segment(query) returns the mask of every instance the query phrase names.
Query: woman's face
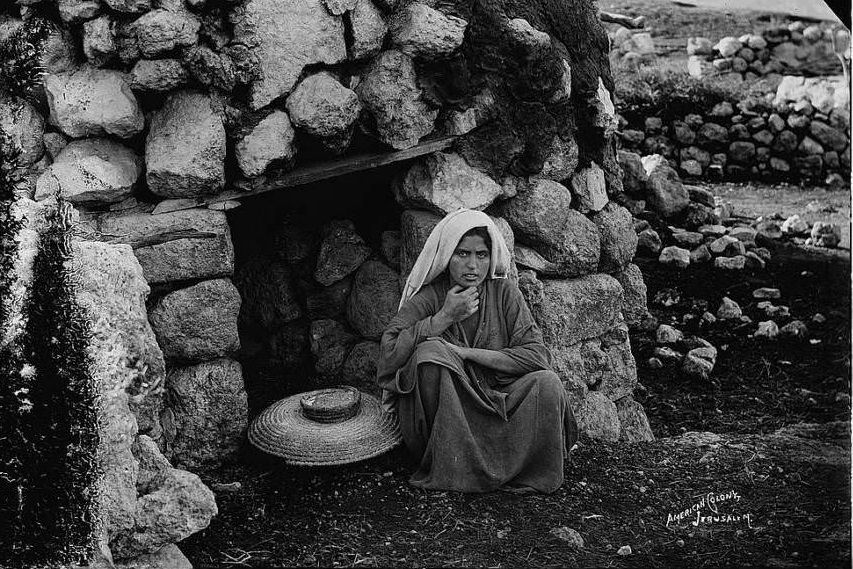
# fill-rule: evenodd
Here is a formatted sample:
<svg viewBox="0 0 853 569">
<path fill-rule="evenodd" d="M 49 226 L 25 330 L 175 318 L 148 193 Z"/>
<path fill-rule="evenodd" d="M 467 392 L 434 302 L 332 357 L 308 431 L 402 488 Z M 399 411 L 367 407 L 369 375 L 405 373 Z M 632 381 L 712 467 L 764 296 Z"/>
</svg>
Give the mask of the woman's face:
<svg viewBox="0 0 853 569">
<path fill-rule="evenodd" d="M 466 288 L 479 286 L 487 277 L 490 265 L 490 252 L 481 236 L 466 236 L 458 244 L 450 260 L 448 267 L 450 278 L 453 284 L 458 284 Z"/>
</svg>

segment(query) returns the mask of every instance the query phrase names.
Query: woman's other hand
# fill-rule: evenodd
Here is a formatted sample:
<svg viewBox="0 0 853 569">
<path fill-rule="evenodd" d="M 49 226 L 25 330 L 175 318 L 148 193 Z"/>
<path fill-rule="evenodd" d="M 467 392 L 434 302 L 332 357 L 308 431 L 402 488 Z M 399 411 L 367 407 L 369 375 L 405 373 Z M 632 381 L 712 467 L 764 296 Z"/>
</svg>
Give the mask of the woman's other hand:
<svg viewBox="0 0 853 569">
<path fill-rule="evenodd" d="M 478 289 L 474 287 L 465 288 L 457 284 L 448 290 L 443 307 L 439 310 L 439 315 L 450 322 L 461 322 L 478 311 L 479 307 L 479 296 Z"/>
</svg>

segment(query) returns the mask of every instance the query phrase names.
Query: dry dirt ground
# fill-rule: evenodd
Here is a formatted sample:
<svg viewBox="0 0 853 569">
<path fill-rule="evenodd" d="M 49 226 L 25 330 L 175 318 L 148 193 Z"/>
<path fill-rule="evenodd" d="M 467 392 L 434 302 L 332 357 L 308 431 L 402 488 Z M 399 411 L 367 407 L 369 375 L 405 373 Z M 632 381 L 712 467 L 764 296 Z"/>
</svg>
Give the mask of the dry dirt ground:
<svg viewBox="0 0 853 569">
<path fill-rule="evenodd" d="M 566 482 L 560 490 L 549 496 L 520 497 L 502 493 L 475 495 L 422 492 L 407 485 L 412 466 L 402 448 L 365 463 L 329 469 L 300 469 L 287 466 L 247 448 L 240 462 L 224 468 L 206 480 L 216 492 L 220 513 L 208 528 L 179 544 L 195 567 L 376 566 L 589 567 L 850 567 L 850 553 L 850 200 L 849 193 L 790 187 L 718 185 L 711 190 L 734 204 L 738 212 L 753 215 L 799 213 L 808 219 L 840 222 L 844 228 L 843 252 L 819 256 L 791 246 L 778 248 L 765 271 L 721 273 L 708 267 L 669 268 L 652 261 L 639 261 L 649 288 L 649 308 L 661 322 L 683 322 L 685 314 L 716 309 L 723 295 L 736 299 L 750 318 L 760 318 L 750 292 L 761 285 L 778 287 L 793 316 L 809 324 L 810 342 L 756 342 L 750 326 L 719 324 L 697 331 L 721 350 L 710 381 L 687 380 L 674 369 L 653 370 L 644 365 L 654 347 L 650 333 L 631 334 L 641 383 L 636 396 L 644 405 L 658 440 L 649 443 L 609 444 L 582 440 L 566 467 Z M 683 9 L 655 0 L 603 1 L 601 9 L 649 16 L 656 35 L 682 45 L 688 35 L 746 33 L 764 16 L 742 12 L 723 14 L 702 8 Z M 551 532 L 565 526 L 578 530 L 585 544 L 577 550 Z M 825 324 L 811 323 L 816 312 L 826 317 Z M 692 435 L 693 431 L 709 431 L 717 435 Z M 655 297 L 679 302 L 656 303 Z"/>
</svg>

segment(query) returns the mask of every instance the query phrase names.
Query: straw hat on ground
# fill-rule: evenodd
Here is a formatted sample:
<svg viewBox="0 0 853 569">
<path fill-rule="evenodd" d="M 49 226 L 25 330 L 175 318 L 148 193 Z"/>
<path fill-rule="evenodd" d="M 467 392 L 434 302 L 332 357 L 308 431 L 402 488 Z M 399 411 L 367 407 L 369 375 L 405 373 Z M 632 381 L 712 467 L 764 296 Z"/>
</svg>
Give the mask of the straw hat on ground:
<svg viewBox="0 0 853 569">
<path fill-rule="evenodd" d="M 385 412 L 376 398 L 347 385 L 333 388 L 316 390 L 291 396 L 276 402 L 266 409 L 253 421 L 248 433 L 249 441 L 260 450 L 282 458 L 289 464 L 305 466 L 325 466 L 345 464 L 373 458 L 386 452 L 402 441 L 396 416 Z"/>
</svg>

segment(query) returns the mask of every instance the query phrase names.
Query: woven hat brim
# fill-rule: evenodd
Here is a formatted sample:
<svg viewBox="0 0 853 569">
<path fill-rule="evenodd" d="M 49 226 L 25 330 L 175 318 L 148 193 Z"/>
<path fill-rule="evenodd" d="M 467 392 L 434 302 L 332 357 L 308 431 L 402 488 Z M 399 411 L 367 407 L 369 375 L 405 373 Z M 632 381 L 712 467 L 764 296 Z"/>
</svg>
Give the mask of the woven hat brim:
<svg viewBox="0 0 853 569">
<path fill-rule="evenodd" d="M 300 399 L 304 394 L 298 394 L 276 402 L 259 414 L 248 430 L 249 441 L 260 450 L 283 459 L 286 463 L 301 466 L 331 466 L 352 463 L 376 457 L 399 445 L 402 440 L 396 416 L 384 411 L 376 398 L 362 392 L 360 411 L 354 417 L 337 423 L 320 423 L 307 418 L 301 412 Z"/>
</svg>

